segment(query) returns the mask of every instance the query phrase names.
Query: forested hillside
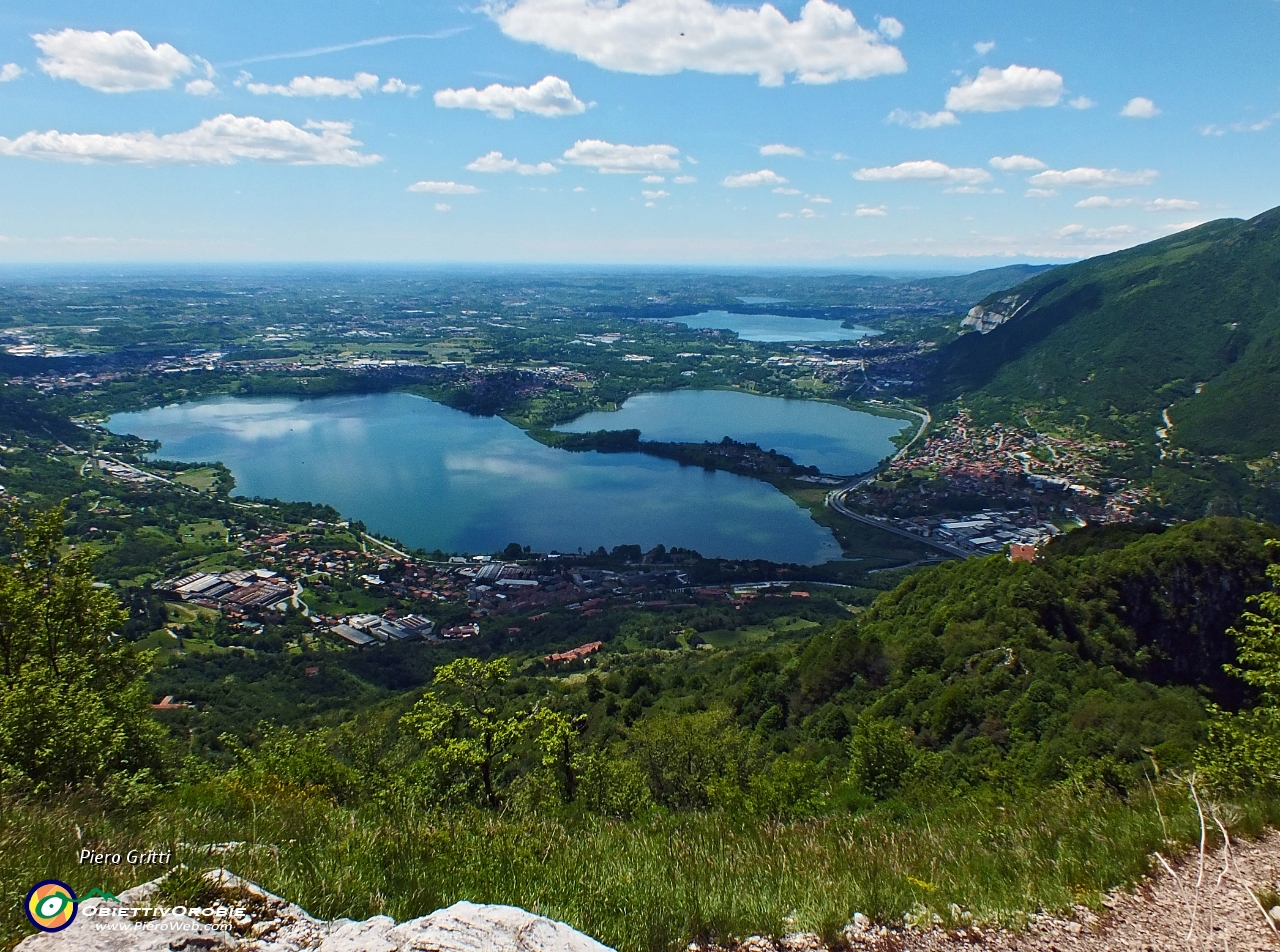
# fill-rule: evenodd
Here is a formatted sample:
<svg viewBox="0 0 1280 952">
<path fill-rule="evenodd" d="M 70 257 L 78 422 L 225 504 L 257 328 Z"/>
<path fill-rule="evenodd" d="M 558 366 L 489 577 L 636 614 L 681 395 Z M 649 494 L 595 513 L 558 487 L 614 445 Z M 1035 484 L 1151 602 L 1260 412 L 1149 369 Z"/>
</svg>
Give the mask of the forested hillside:
<svg viewBox="0 0 1280 952">
<path fill-rule="evenodd" d="M 1147 244 L 1048 271 L 980 302 L 986 309 L 1011 319 L 985 334 L 968 334 L 946 347 L 931 393 L 938 401 L 963 396 L 972 402 L 988 401 L 995 411 L 1010 414 L 1029 404 L 1114 438 L 1150 437 L 1167 407 L 1173 423 L 1172 442 L 1200 453 L 1263 457 L 1280 448 L 1280 323 L 1280 210 L 1274 209 L 1247 221 L 1221 219 Z"/>
</svg>

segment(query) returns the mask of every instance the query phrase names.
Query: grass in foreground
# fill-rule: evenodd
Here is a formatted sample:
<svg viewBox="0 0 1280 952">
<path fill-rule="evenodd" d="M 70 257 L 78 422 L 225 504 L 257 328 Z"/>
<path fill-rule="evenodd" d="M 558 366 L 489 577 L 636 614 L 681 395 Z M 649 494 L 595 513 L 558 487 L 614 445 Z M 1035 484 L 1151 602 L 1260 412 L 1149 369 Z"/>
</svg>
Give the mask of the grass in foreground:
<svg viewBox="0 0 1280 952">
<path fill-rule="evenodd" d="M 1075 903 L 1098 904 L 1107 890 L 1140 878 L 1154 849 L 1174 851 L 1199 838 L 1199 823 L 1186 789 L 1171 785 L 1125 802 L 1108 793 L 1064 786 L 1017 805 L 965 801 L 940 809 L 900 813 L 890 809 L 790 823 L 765 823 L 721 815 L 657 815 L 642 821 L 470 812 L 446 814 L 408 805 L 346 809 L 321 800 L 285 794 L 268 797 L 223 785 L 183 790 L 149 812 L 127 816 L 107 814 L 81 803 L 50 807 L 0 800 L 0 887 L 4 892 L 0 948 L 8 948 L 29 931 L 20 910 L 27 889 L 42 878 L 59 877 L 83 893 L 94 887 L 118 891 L 158 875 L 156 868 L 79 866 L 78 850 L 172 849 L 174 862 L 202 868 L 224 865 L 322 917 L 390 915 L 401 921 L 462 900 L 514 904 L 565 921 L 623 952 L 646 952 L 682 948 L 690 939 L 810 931 L 832 938 L 858 910 L 881 922 L 898 922 L 922 905 L 946 918 L 953 902 L 981 921 L 1017 926 L 1037 910 L 1065 911 Z M 1234 830 L 1246 833 L 1279 816 L 1275 803 L 1228 811 Z M 208 844 L 239 842 L 226 854 L 213 855 Z"/>
</svg>

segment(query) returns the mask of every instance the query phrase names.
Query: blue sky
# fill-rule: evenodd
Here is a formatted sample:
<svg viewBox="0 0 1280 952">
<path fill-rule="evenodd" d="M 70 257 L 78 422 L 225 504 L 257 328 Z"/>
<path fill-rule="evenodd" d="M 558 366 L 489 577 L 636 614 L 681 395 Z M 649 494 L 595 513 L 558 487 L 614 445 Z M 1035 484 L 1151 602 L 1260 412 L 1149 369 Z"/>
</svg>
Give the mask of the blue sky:
<svg viewBox="0 0 1280 952">
<path fill-rule="evenodd" d="M 722 5 L 704 0 L 502 0 L 489 4 L 352 0 L 297 2 L 4 2 L 0 11 L 0 261 L 383 261 L 733 264 L 867 267 L 1072 259 L 1124 247 L 1215 217 L 1252 215 L 1280 203 L 1276 137 L 1280 135 L 1280 1 L 1240 0 L 1234 4 L 880 0 L 785 0 L 771 7 Z"/>
</svg>

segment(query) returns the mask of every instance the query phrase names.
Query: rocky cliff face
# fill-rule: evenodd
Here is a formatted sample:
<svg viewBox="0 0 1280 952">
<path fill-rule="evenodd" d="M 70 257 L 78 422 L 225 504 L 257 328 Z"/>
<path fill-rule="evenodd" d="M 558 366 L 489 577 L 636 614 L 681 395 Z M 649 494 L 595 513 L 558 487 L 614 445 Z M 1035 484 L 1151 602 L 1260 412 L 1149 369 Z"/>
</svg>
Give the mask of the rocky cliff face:
<svg viewBox="0 0 1280 952">
<path fill-rule="evenodd" d="M 386 915 L 360 921 L 341 919 L 330 922 L 316 919 L 301 908 L 221 869 L 204 874 L 219 899 L 195 911 L 158 901 L 158 881 L 123 892 L 116 902 L 95 898 L 81 902 L 74 922 L 61 932 L 33 935 L 22 941 L 15 952 L 169 952 L 180 949 L 197 949 L 203 952 L 491 952 L 613 952 L 609 948 L 565 924 L 514 907 L 460 902 L 429 915 L 398 924 Z"/>
</svg>

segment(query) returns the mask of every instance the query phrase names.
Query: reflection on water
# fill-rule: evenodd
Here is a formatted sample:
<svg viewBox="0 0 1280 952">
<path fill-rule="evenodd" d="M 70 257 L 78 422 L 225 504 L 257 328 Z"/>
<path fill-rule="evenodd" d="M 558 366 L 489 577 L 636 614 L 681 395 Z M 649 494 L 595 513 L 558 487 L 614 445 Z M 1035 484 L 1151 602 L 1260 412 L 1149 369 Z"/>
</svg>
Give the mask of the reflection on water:
<svg viewBox="0 0 1280 952">
<path fill-rule="evenodd" d="M 910 424 L 825 403 L 782 399 L 732 391 L 686 390 L 670 392 L 641 394 L 630 398 L 617 411 L 588 413 L 555 429 L 570 432 L 605 430 L 640 429 L 642 439 L 673 442 L 720 441 L 725 435 L 741 442 L 753 442 L 766 449 L 774 449 L 801 464 L 817 466 L 825 473 L 851 475 L 868 470 L 894 451 L 891 437 Z"/>
<path fill-rule="evenodd" d="M 502 419 L 474 417 L 409 394 L 380 394 L 301 401 L 277 398 L 226 398 L 115 415 L 107 423 L 110 430 L 161 441 L 160 458 L 224 462 L 236 477 L 238 494 L 325 503 L 411 546 L 455 552 L 495 552 L 514 540 L 540 551 L 571 551 L 623 544 L 682 546 L 713 556 L 813 563 L 839 557 L 841 551 L 828 530 L 817 525 L 787 497 L 765 483 L 721 472 L 713 473 L 638 454 L 569 453 L 545 447 Z"/>
</svg>

